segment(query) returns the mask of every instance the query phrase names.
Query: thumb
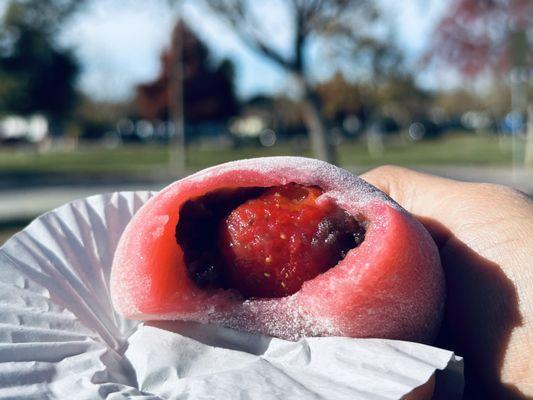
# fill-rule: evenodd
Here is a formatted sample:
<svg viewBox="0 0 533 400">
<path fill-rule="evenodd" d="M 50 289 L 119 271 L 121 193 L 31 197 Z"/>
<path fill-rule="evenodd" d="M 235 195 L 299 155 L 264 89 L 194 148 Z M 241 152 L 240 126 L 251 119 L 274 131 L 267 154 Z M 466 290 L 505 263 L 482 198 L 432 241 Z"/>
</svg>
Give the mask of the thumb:
<svg viewBox="0 0 533 400">
<path fill-rule="evenodd" d="M 469 184 L 439 177 L 396 166 L 381 166 L 365 173 L 360 177 L 387 194 L 408 211 L 421 221 L 439 244 L 446 240 L 450 235 L 446 232 L 454 231 L 462 219 L 460 215 L 461 194 L 465 192 Z"/>
</svg>

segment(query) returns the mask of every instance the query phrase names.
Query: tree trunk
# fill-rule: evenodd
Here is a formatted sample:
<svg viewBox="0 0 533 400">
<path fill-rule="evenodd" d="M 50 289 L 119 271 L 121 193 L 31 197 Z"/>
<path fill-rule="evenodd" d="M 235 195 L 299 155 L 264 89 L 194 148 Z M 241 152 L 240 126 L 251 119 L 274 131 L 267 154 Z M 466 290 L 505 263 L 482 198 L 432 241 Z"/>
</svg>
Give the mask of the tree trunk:
<svg viewBox="0 0 533 400">
<path fill-rule="evenodd" d="M 312 88 L 310 88 L 300 77 L 299 81 L 301 82 L 304 93 L 303 106 L 303 118 L 310 138 L 312 150 L 315 157 L 332 164 L 337 164 L 337 158 L 336 149 L 332 140 L 328 136 L 324 122 L 320 114 L 320 108 L 318 99 Z"/>
</svg>

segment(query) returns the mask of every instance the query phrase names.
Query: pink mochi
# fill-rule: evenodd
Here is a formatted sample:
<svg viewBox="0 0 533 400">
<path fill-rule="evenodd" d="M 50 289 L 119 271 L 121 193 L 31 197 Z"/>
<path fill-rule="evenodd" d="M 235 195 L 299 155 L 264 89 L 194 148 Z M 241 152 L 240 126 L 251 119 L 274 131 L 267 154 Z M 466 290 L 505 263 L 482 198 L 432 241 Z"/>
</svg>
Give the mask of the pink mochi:
<svg viewBox="0 0 533 400">
<path fill-rule="evenodd" d="M 148 201 L 131 220 L 121 238 L 116 251 L 111 274 L 111 293 L 115 309 L 127 318 L 139 320 L 178 320 L 217 324 L 231 328 L 293 340 L 306 336 L 333 336 L 387 338 L 431 343 L 439 327 L 445 299 L 445 285 L 437 248 L 431 237 L 421 224 L 385 194 L 350 172 L 321 161 L 296 157 L 271 157 L 236 161 L 209 168 L 171 184 Z M 201 289 L 187 274 L 183 251 L 176 242 L 175 231 L 180 215 L 180 209 L 185 202 L 219 189 L 281 186 L 289 183 L 320 187 L 323 192 L 318 201 L 333 201 L 362 224 L 366 229 L 364 241 L 350 251 L 337 265 L 307 282 L 293 295 L 277 298 L 244 298 L 234 289 Z"/>
</svg>

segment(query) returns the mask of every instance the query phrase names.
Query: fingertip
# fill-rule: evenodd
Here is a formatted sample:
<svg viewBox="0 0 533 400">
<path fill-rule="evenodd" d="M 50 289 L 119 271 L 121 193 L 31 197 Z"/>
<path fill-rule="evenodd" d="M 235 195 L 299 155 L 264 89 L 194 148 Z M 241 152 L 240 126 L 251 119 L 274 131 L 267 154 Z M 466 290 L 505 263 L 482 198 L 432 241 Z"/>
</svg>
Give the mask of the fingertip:
<svg viewBox="0 0 533 400">
<path fill-rule="evenodd" d="M 419 173 L 410 169 L 394 165 L 384 165 L 373 169 L 361 175 L 361 178 L 379 189 L 391 197 L 403 207 L 412 212 L 411 206 L 414 194 L 419 186 L 418 182 L 420 179 Z"/>
<path fill-rule="evenodd" d="M 359 176 L 366 181 L 379 189 L 385 193 L 390 195 L 390 191 L 392 182 L 398 176 L 405 172 L 406 168 L 401 167 L 394 165 L 383 165 L 372 169 Z"/>
<path fill-rule="evenodd" d="M 460 182 L 413 170 L 408 168 L 392 165 L 385 165 L 373 169 L 361 175 L 361 178 L 373 185 L 387 194 L 409 211 L 415 213 L 423 212 L 426 206 L 432 204 L 433 200 L 438 200 L 445 193 L 460 183 Z"/>
<path fill-rule="evenodd" d="M 361 178 L 380 189 L 418 219 L 427 228 L 438 243 L 445 242 L 450 234 L 446 228 L 452 221 L 452 212 L 457 202 L 455 197 L 461 193 L 459 186 L 463 183 L 393 165 L 384 165 L 362 174 Z"/>
</svg>

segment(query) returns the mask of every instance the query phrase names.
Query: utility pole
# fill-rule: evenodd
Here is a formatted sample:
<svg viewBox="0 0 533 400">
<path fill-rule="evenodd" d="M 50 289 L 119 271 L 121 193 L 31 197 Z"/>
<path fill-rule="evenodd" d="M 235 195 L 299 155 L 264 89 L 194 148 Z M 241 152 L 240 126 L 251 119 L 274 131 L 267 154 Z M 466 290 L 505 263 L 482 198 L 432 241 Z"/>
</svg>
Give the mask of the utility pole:
<svg viewBox="0 0 533 400">
<path fill-rule="evenodd" d="M 179 20 L 172 34 L 172 38 L 171 69 L 169 75 L 168 93 L 169 115 L 169 127 L 173 127 L 169 140 L 169 165 L 171 173 L 181 177 L 186 174 L 187 156 L 185 130 L 184 107 L 184 76 L 183 51 L 184 29 L 181 20 Z"/>
<path fill-rule="evenodd" d="M 526 167 L 533 168 L 533 104 L 529 104 L 527 112 L 527 125 L 526 142 L 525 161 Z"/>
<path fill-rule="evenodd" d="M 520 122 L 527 121 L 528 115 L 528 106 L 527 87 L 529 79 L 529 74 L 528 61 L 527 57 L 528 53 L 528 41 L 525 29 L 510 30 L 508 36 L 508 45 L 511 68 L 510 72 L 511 108 L 514 115 L 520 118 Z M 532 154 L 533 150 L 530 148 L 533 144 L 530 137 L 526 138 L 524 159 L 522 159 L 519 145 L 526 133 L 522 125 L 513 128 L 512 148 L 513 166 L 514 169 L 523 163 L 528 164 L 528 154 Z"/>
</svg>

